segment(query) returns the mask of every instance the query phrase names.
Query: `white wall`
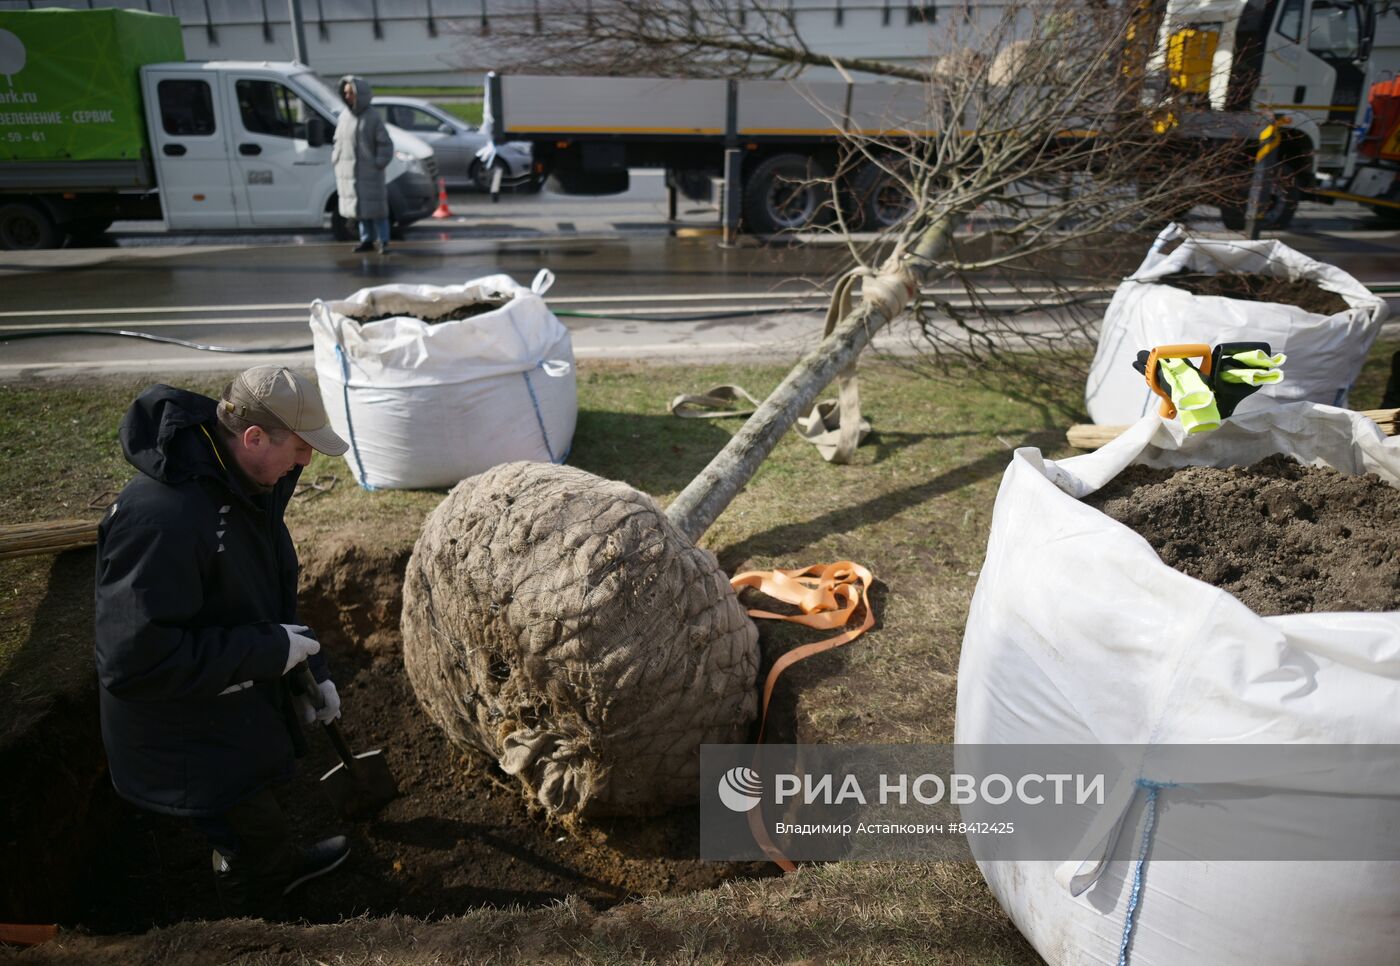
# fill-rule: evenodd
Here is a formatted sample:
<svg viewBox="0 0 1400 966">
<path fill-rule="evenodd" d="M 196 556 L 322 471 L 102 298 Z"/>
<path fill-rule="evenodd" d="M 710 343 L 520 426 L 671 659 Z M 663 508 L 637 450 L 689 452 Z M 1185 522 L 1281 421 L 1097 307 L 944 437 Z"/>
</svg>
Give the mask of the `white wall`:
<svg viewBox="0 0 1400 966">
<path fill-rule="evenodd" d="M 492 40 L 490 27 L 516 17 L 531 25 L 538 9 L 544 30 L 550 30 L 550 0 L 301 0 L 309 62 L 324 77 L 356 72 L 380 83 L 479 84 L 485 70 L 500 66 L 501 46 Z M 918 0 L 791 0 L 802 36 L 811 49 L 839 57 L 862 57 L 915 64 L 955 46 L 967 46 L 966 34 L 998 19 L 1010 0 L 945 0 L 933 3 L 933 23 L 910 22 L 908 8 L 920 5 Z M 293 54 L 287 0 L 94 0 L 0 0 L 0 9 L 22 9 L 32 6 L 85 8 L 90 5 L 145 10 L 181 17 L 187 56 L 191 59 L 289 60 Z M 376 12 L 381 36 L 375 36 Z M 430 16 L 437 36 L 429 31 Z"/>
</svg>

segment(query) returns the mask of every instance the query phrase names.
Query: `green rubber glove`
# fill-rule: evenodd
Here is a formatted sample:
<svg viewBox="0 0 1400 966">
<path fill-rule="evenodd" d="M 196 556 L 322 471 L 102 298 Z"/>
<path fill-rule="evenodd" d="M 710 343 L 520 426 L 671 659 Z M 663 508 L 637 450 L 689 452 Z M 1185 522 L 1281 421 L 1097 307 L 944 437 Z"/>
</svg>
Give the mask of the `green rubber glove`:
<svg viewBox="0 0 1400 966">
<path fill-rule="evenodd" d="M 1246 367 L 1261 369 L 1271 369 L 1283 366 L 1287 358 L 1284 353 L 1278 353 L 1272 356 L 1265 355 L 1262 350 L 1252 350 L 1252 351 L 1237 353 L 1230 356 L 1232 360 Z"/>
<path fill-rule="evenodd" d="M 1221 420 L 1213 393 L 1203 380 L 1199 371 L 1185 359 L 1160 359 L 1159 363 L 1164 377 L 1169 387 L 1172 400 L 1182 424 L 1188 433 L 1204 432 L 1218 428 Z"/>
</svg>

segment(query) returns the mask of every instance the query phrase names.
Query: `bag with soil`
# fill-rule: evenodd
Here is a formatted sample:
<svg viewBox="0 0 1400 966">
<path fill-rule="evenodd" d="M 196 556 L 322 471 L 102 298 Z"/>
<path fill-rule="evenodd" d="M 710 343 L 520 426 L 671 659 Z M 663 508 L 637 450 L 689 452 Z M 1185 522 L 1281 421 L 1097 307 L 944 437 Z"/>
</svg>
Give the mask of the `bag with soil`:
<svg viewBox="0 0 1400 966">
<path fill-rule="evenodd" d="M 1184 234 L 1175 224 L 1163 231 L 1139 269 L 1119 286 L 1106 312 L 1084 395 L 1092 423 L 1131 424 L 1156 407 L 1158 401 L 1131 365 L 1138 351 L 1169 344 L 1262 341 L 1288 356 L 1285 380 L 1261 389 L 1241 404 L 1242 413 L 1262 409 L 1281 401 L 1306 401 L 1342 407 L 1388 312 L 1386 302 L 1339 268 L 1314 260 L 1275 240 L 1258 241 L 1186 238 L 1171 252 L 1162 256 L 1159 249 Z"/>
<path fill-rule="evenodd" d="M 390 285 L 363 289 L 340 301 L 313 303 L 310 318 L 318 383 L 333 428 L 352 445 L 345 458 L 358 483 L 367 488 L 444 488 L 499 464 L 516 460 L 562 462 L 570 449 L 577 416 L 577 392 L 570 335 L 542 300 L 554 277 L 543 269 L 528 289 L 505 275 L 492 275 L 454 286 Z"/>
<path fill-rule="evenodd" d="M 1207 775 L 1162 765 L 1160 756 L 1181 745 L 1400 744 L 1400 611 L 1319 611 L 1263 617 L 1230 593 L 1167 565 L 1144 537 L 1085 501 L 1130 467 L 1247 467 L 1278 454 L 1350 475 L 1373 473 L 1391 487 L 1400 487 L 1400 443 L 1357 414 L 1307 403 L 1284 403 L 1267 410 L 1239 413 L 1212 433 L 1188 435 L 1178 422 L 1148 415 L 1098 452 L 1052 462 L 1030 447 L 1017 450 L 998 493 L 985 563 L 968 618 L 959 667 L 956 740 L 961 744 L 1082 744 L 1135 746 L 1140 757 L 1109 783 L 1105 802 L 1072 862 L 982 861 L 982 873 L 1012 919 L 1051 964 L 1117 959 L 1133 903 L 1132 961 L 1136 964 L 1217 963 L 1392 962 L 1400 925 L 1400 862 L 1210 861 L 1210 848 L 1196 839 L 1174 839 L 1201 796 L 1220 801 L 1317 791 L 1318 797 L 1281 833 L 1302 847 L 1329 833 L 1324 820 L 1362 801 L 1397 802 L 1400 780 L 1393 769 L 1372 768 L 1366 781 L 1317 785 L 1316 763 L 1259 775 Z M 1228 530 L 1195 533 L 1205 543 L 1308 514 L 1305 498 L 1271 483 L 1239 505 Z M 1383 569 L 1375 583 L 1394 579 L 1396 529 L 1366 535 Z M 1133 868 L 1147 829 L 1153 855 L 1204 856 L 1204 860 L 1150 862 L 1136 887 Z M 1159 528 L 1173 532 L 1181 507 L 1162 506 L 1146 496 L 1124 516 L 1157 511 Z M 1247 494 L 1239 473 L 1217 473 L 1222 504 Z M 1320 558 L 1302 554 L 1273 562 L 1279 575 Z M 1380 841 L 1390 828 L 1352 829 Z"/>
<path fill-rule="evenodd" d="M 456 745 L 481 750 L 523 783 L 525 795 L 560 816 L 647 815 L 696 799 L 700 744 L 742 742 L 756 713 L 757 632 L 712 553 L 693 546 L 645 493 L 570 467 L 515 462 L 460 483 L 428 518 L 406 570 L 402 624 L 405 666 L 421 705 Z"/>
</svg>

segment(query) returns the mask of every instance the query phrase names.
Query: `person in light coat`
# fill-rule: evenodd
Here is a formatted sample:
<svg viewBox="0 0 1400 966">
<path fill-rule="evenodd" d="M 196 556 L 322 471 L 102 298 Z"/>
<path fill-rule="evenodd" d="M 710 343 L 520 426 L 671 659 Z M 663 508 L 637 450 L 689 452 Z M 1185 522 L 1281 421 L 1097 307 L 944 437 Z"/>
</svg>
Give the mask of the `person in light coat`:
<svg viewBox="0 0 1400 966">
<path fill-rule="evenodd" d="M 393 142 L 380 115 L 371 109 L 372 89 L 367 81 L 357 75 L 346 75 L 340 79 L 339 89 L 348 109 L 340 114 L 335 132 L 332 158 L 337 184 L 340 215 L 358 221 L 360 242 L 354 252 L 366 252 L 374 248 L 383 255 L 388 249 L 390 212 L 385 172 L 393 157 Z"/>
</svg>

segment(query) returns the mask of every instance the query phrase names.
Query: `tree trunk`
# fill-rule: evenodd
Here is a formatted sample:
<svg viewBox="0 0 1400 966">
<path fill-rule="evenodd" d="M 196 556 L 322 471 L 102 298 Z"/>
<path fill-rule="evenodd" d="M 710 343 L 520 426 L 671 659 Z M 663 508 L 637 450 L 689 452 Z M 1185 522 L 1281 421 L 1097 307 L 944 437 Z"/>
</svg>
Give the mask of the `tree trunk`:
<svg viewBox="0 0 1400 966">
<path fill-rule="evenodd" d="M 768 396 L 740 430 L 667 508 L 668 519 L 693 542 L 697 541 L 744 486 L 777 443 L 843 368 L 852 363 L 878 330 L 899 315 L 919 291 L 930 264 L 938 258 L 950 240 L 959 215 L 950 211 L 924 231 L 912 255 L 893 254 L 876 276 L 863 282 L 861 303 L 848 313 L 822 342 L 792 369 L 782 383 Z"/>
</svg>

